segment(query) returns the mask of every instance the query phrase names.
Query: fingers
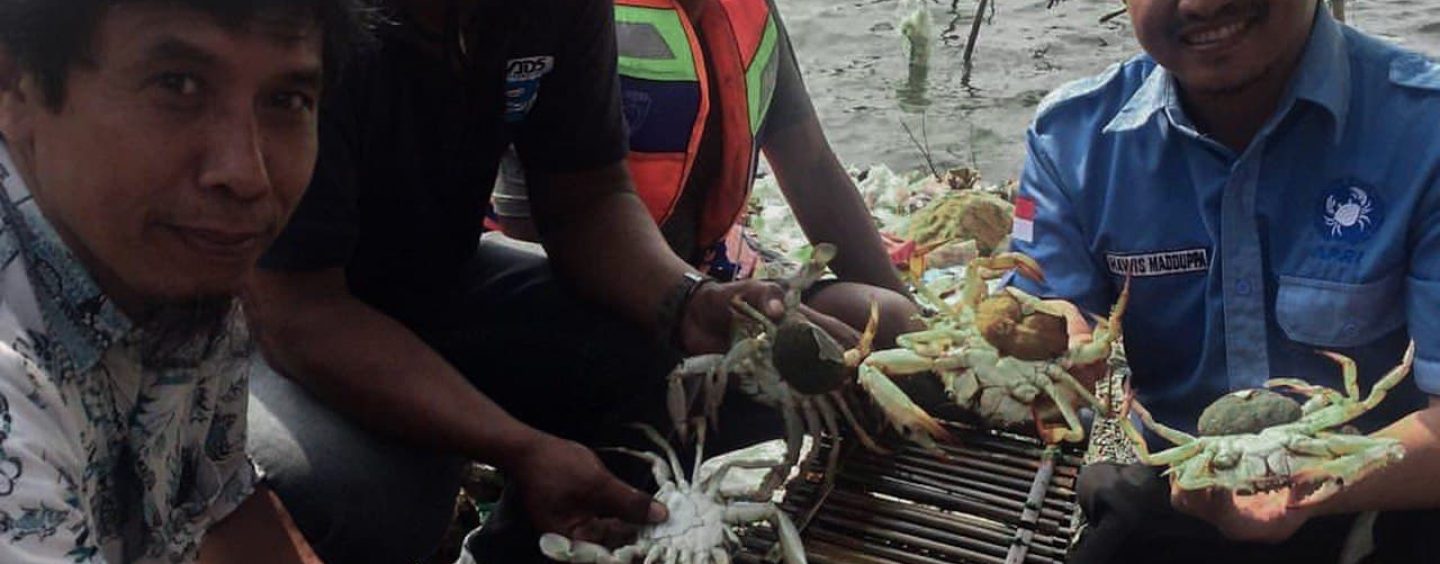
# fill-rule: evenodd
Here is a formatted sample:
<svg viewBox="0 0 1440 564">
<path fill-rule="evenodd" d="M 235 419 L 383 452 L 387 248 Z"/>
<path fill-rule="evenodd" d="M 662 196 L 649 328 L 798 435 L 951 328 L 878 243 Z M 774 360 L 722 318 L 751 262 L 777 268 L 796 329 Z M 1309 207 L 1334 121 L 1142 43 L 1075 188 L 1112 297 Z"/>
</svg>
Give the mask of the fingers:
<svg viewBox="0 0 1440 564">
<path fill-rule="evenodd" d="M 568 536 L 574 540 L 599 544 L 612 549 L 629 543 L 635 539 L 638 532 L 638 526 L 616 519 L 592 519 L 576 527 Z"/>
<path fill-rule="evenodd" d="M 655 500 L 649 495 L 623 482 L 607 473 L 603 481 L 594 493 L 595 506 L 594 511 L 597 517 L 618 519 L 628 523 L 641 524 L 651 524 L 663 522 L 668 518 L 668 512 L 664 505 Z"/>
<path fill-rule="evenodd" d="M 734 294 L 772 319 L 778 320 L 784 313 L 784 290 L 780 285 L 773 282 L 768 282 L 753 280 L 732 283 L 738 288 Z"/>
</svg>

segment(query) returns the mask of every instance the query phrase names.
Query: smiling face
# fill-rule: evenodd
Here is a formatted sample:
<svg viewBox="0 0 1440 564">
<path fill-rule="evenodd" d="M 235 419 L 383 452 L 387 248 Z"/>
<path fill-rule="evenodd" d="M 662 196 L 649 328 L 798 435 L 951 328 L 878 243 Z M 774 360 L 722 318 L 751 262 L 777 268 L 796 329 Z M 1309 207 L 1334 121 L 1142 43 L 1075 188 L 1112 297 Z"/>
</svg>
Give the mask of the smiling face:
<svg viewBox="0 0 1440 564">
<path fill-rule="evenodd" d="M 1279 73 L 1287 73 L 1307 43 L 1318 0 L 1128 0 L 1129 11 L 1139 43 L 1157 62 L 1175 76 L 1182 86 L 1192 92 L 1209 94 L 1234 92 Z"/>
<path fill-rule="evenodd" d="M 44 214 L 111 296 L 125 305 L 178 302 L 233 294 L 294 209 L 313 171 L 317 148 L 316 105 L 319 96 L 322 48 L 319 26 L 261 16 L 242 27 L 225 27 L 205 13 L 160 2 L 130 2 L 106 9 L 93 37 L 90 57 L 69 71 L 62 101 L 48 105 L 32 73 L 15 70 L 13 61 L 8 62 L 13 79 L 0 93 L 0 128 Z"/>
</svg>

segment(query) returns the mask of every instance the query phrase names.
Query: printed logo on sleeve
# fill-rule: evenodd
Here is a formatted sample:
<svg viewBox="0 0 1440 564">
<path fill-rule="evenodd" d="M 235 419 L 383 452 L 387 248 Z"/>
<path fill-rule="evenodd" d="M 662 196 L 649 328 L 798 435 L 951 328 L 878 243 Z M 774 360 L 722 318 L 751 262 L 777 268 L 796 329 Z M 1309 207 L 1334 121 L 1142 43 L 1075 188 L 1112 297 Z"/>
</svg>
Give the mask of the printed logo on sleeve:
<svg viewBox="0 0 1440 564">
<path fill-rule="evenodd" d="M 1036 213 L 1036 205 L 1033 199 L 1018 195 L 1015 199 L 1015 207 L 1011 240 L 1027 243 L 1034 243 L 1034 221 Z"/>
<path fill-rule="evenodd" d="M 1106 261 L 1112 274 L 1119 276 L 1151 277 L 1208 272 L 1210 264 L 1207 248 L 1195 248 L 1182 250 L 1140 254 L 1122 254 L 1106 253 Z"/>
<path fill-rule="evenodd" d="M 510 59 L 506 64 L 506 74 L 504 91 L 505 103 L 504 118 L 507 123 L 515 123 L 523 120 L 537 100 L 541 79 L 554 68 L 554 58 L 550 56 L 533 56 L 524 58 Z"/>
</svg>

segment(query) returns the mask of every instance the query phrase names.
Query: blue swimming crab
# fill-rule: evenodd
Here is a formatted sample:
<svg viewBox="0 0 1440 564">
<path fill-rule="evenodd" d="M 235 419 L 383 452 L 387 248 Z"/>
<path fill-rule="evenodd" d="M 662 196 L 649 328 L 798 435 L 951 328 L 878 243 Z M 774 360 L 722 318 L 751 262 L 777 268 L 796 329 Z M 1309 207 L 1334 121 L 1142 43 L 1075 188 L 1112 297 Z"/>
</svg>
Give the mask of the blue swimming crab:
<svg viewBox="0 0 1440 564">
<path fill-rule="evenodd" d="M 635 425 L 666 455 L 621 448 L 608 449 L 636 457 L 651 464 L 653 475 L 660 489 L 653 497 L 668 508 L 670 516 L 666 522 L 644 527 L 633 543 L 612 551 L 600 545 L 571 539 L 553 533 L 544 535 L 540 541 L 541 550 L 549 558 L 561 562 L 627 564 L 631 562 L 662 563 L 729 564 L 731 553 L 740 546 L 740 540 L 731 527 L 763 521 L 768 522 L 776 532 L 778 553 L 785 564 L 805 564 L 806 558 L 798 530 L 786 514 L 772 503 L 744 500 L 769 494 L 763 490 L 743 499 L 729 497 L 721 492 L 721 485 L 730 470 L 742 468 L 767 468 L 784 463 L 740 460 L 728 461 L 706 476 L 701 476 L 705 425 L 703 421 L 697 424 L 696 456 L 691 477 L 687 480 L 675 451 L 655 429 L 644 425 Z"/>
<path fill-rule="evenodd" d="M 820 279 L 837 251 L 833 245 L 819 244 L 797 274 L 785 281 L 784 316 L 777 323 L 738 299 L 733 304 L 737 317 L 738 335 L 728 353 L 703 355 L 685 359 L 671 372 L 668 408 L 673 422 L 683 441 L 696 420 L 708 420 L 714 428 L 723 396 L 732 378 L 740 391 L 781 412 L 786 429 L 787 467 L 798 462 L 805 434 L 840 436 L 839 418 L 844 419 L 864 446 L 875 452 L 888 452 L 874 441 L 854 415 L 847 394 L 859 386 L 879 408 L 890 427 L 938 452 L 931 438 L 949 439 L 945 429 L 888 379 L 856 377 L 856 369 L 871 349 L 879 315 L 872 303 L 870 319 L 857 347 L 846 351 L 829 334 L 806 318 L 799 308 L 803 292 Z M 785 475 L 779 468 L 764 481 L 768 488 L 776 488 Z M 691 406 L 698 396 L 702 399 L 703 413 L 693 416 Z"/>
<path fill-rule="evenodd" d="M 1305 496 L 1306 503 L 1315 503 L 1331 497 L 1344 486 L 1404 457 L 1404 449 L 1396 439 L 1348 434 L 1336 431 L 1378 405 L 1412 369 L 1415 348 L 1412 342 L 1400 364 L 1381 378 L 1366 397 L 1361 395 L 1354 361 L 1338 353 L 1318 352 L 1336 362 L 1342 371 L 1346 393 L 1296 379 L 1277 379 L 1266 382 L 1266 388 L 1286 390 L 1306 396 L 1299 419 L 1266 427 L 1257 432 L 1196 437 L 1158 423 L 1132 396 L 1124 405 L 1135 412 L 1147 428 L 1177 447 L 1150 454 L 1140 432 L 1125 414 L 1127 409 L 1122 407 L 1121 426 L 1133 441 L 1143 463 L 1169 467 L 1164 474 L 1172 476 L 1178 487 L 1185 490 L 1220 488 L 1246 495 L 1288 487 L 1316 488 Z"/>
<path fill-rule="evenodd" d="M 1093 394 L 1071 374 L 1071 369 L 1103 362 L 1110 356 L 1111 346 L 1121 335 L 1121 320 L 1129 298 L 1129 285 L 1123 290 L 1108 319 L 1098 319 L 1090 342 L 1070 348 L 1064 310 L 1055 303 L 1042 300 L 1010 286 L 992 295 L 985 280 L 1013 268 L 1030 279 L 1043 280 L 1043 273 L 1033 259 L 1019 253 L 1004 253 L 974 260 L 968 267 L 958 303 L 952 304 L 918 278 L 923 266 L 912 267 L 912 277 L 920 295 L 941 313 L 928 321 L 930 329 L 898 337 L 899 348 L 872 353 L 861 365 L 861 382 L 872 382 L 929 373 L 937 374 L 953 402 L 992 425 L 1004 428 L 1033 423 L 1041 439 L 1050 444 L 1083 441 L 1085 434 L 1074 404 L 1100 407 Z M 1062 427 L 1047 427 L 1036 413 L 1042 399 L 1052 400 L 1066 424 Z"/>
</svg>

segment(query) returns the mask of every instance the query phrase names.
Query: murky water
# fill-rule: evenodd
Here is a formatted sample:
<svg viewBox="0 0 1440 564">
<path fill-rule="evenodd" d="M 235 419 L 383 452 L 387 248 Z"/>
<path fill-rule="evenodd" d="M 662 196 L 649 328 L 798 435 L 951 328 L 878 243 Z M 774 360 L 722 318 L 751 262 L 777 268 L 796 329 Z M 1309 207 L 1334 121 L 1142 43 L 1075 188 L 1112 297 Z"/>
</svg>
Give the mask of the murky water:
<svg viewBox="0 0 1440 564">
<path fill-rule="evenodd" d="M 1100 17 L 1123 6 L 1119 0 L 1069 0 L 1047 11 L 1045 0 L 998 0 L 994 16 L 981 30 L 974 56 L 974 68 L 969 87 L 962 85 L 961 60 L 976 0 L 959 0 L 959 18 L 950 12 L 951 0 L 929 0 L 938 35 L 931 61 L 928 95 L 930 105 L 923 114 L 901 108 L 898 92 L 905 84 L 908 69 L 898 28 L 900 0 L 776 0 L 790 31 L 807 84 L 828 135 L 842 161 L 853 164 L 884 163 L 900 171 L 924 167 L 924 159 L 900 123 L 907 123 L 917 137 L 928 136 L 930 151 L 938 166 L 975 165 L 992 182 L 1017 177 L 1024 153 L 1024 132 L 1039 101 L 1051 90 L 1065 82 L 1095 74 L 1139 51 L 1126 18 L 1100 24 Z M 1348 0 L 1349 22 L 1358 28 L 1433 57 L 1440 57 L 1440 0 Z"/>
</svg>

